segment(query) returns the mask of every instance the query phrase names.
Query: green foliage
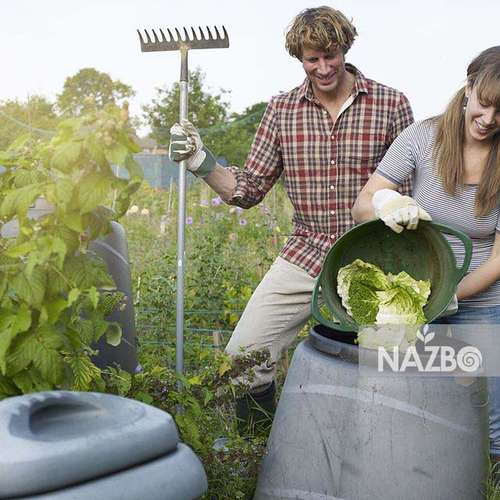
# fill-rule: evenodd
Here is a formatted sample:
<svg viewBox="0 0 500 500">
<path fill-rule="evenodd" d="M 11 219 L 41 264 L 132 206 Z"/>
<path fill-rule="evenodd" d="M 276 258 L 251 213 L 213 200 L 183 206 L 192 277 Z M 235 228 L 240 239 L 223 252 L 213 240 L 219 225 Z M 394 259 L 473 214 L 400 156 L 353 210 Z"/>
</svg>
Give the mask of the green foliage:
<svg viewBox="0 0 500 500">
<path fill-rule="evenodd" d="M 159 366 L 153 361 L 152 356 L 143 356 L 144 372 L 134 376 L 127 396 L 155 405 L 174 416 L 182 441 L 192 447 L 202 461 L 209 480 L 209 490 L 206 499 L 250 498 L 255 485 L 257 468 L 263 454 L 267 433 L 252 436 L 245 440 L 239 437 L 236 430 L 236 423 L 232 409 L 235 397 L 242 396 L 245 387 L 234 382 L 243 374 L 250 374 L 256 365 L 266 361 L 268 354 L 258 353 L 241 357 L 233 363 L 228 356 L 217 351 L 204 348 L 192 352 L 196 367 L 179 378 L 172 369 Z M 223 435 L 228 439 L 221 448 L 214 447 L 214 442 Z M 114 377 L 120 375 L 115 371 Z"/>
<path fill-rule="evenodd" d="M 109 105 L 116 105 L 121 104 L 124 99 L 132 97 L 136 94 L 131 87 L 118 80 L 113 80 L 107 73 L 101 72 L 93 68 L 83 68 L 74 75 L 66 79 L 64 85 L 62 93 L 57 96 L 57 105 L 63 115 L 68 116 L 78 116 L 96 109 L 103 109 Z"/>
<path fill-rule="evenodd" d="M 223 90 L 213 95 L 203 89 L 204 75 L 199 68 L 189 72 L 189 118 L 198 128 L 206 128 L 214 126 L 224 121 L 228 114 L 229 104 L 223 99 L 227 91 Z M 168 144 L 170 137 L 170 127 L 179 120 L 180 87 L 178 83 L 174 83 L 171 88 L 158 88 L 156 96 L 150 106 L 144 106 L 145 117 L 152 130 L 152 137 L 161 144 Z"/>
<path fill-rule="evenodd" d="M 131 160 L 130 154 L 137 151 L 128 122 L 128 110 L 109 106 L 103 110 L 61 122 L 56 136 L 49 141 L 34 140 L 30 135 L 18 139 L 5 151 L 0 153 L 0 161 L 7 169 L 0 177 L 0 229 L 7 223 L 18 225 L 17 236 L 0 239 L 0 398 L 16 394 L 55 388 L 86 390 L 103 388 L 100 370 L 90 361 L 94 352 L 90 346 L 105 334 L 112 345 L 119 343 L 120 333 L 118 325 L 106 321 L 105 316 L 118 305 L 123 296 L 114 293 L 115 286 L 100 259 L 89 250 L 89 242 L 109 231 L 110 220 L 121 216 L 128 208 L 130 195 L 140 186 L 142 170 Z M 37 219 L 28 216 L 29 207 L 38 199 L 44 199 L 51 207 L 45 215 Z M 113 163 L 128 170 L 130 180 L 116 178 L 111 167 Z M 114 209 L 107 208 L 114 192 Z"/>
<path fill-rule="evenodd" d="M 187 193 L 186 258 L 185 292 L 186 327 L 194 331 L 209 330 L 219 330 L 222 334 L 234 328 L 249 297 L 277 255 L 290 229 L 291 221 L 291 207 L 281 186 L 269 198 L 266 203 L 247 211 L 225 205 L 201 183 L 195 183 Z M 127 230 L 134 280 L 136 284 L 136 310 L 138 327 L 144 326 L 149 338 L 164 338 L 175 328 L 176 274 L 176 192 L 156 190 L 145 185 L 134 195 L 132 202 L 139 208 L 137 213 L 127 215 L 123 222 Z M 148 209 L 150 216 L 140 216 L 141 209 Z M 160 218 L 164 220 L 164 233 L 160 232 Z M 168 211 L 170 195 L 173 208 Z"/>
<path fill-rule="evenodd" d="M 229 160 L 231 164 L 243 165 L 249 152 L 258 126 L 267 106 L 267 102 L 261 102 L 247 108 L 241 113 L 233 113 L 229 119 L 222 123 L 200 131 L 203 139 L 207 146 L 219 156 L 221 156 Z"/>
<path fill-rule="evenodd" d="M 225 157 L 231 164 L 243 165 L 247 156 L 258 125 L 268 103 L 261 102 L 248 107 L 241 113 L 233 113 L 229 116 L 229 104 L 224 99 L 228 92 L 222 89 L 217 93 L 212 93 L 204 87 L 204 74 L 198 69 L 189 73 L 189 119 L 199 130 L 205 145 L 218 157 Z M 157 95 L 150 105 L 144 107 L 146 121 L 152 128 L 152 137 L 161 144 L 168 144 L 170 137 L 169 131 L 172 125 L 179 120 L 179 84 L 175 83 L 171 88 L 163 89 L 157 89 Z"/>
<path fill-rule="evenodd" d="M 52 131 L 57 127 L 58 119 L 54 110 L 54 105 L 41 96 L 30 96 L 26 102 L 15 100 L 9 100 L 0 102 L 0 150 L 6 149 L 14 140 L 30 131 L 37 137 L 39 136 L 46 137 L 50 136 Z"/>
</svg>

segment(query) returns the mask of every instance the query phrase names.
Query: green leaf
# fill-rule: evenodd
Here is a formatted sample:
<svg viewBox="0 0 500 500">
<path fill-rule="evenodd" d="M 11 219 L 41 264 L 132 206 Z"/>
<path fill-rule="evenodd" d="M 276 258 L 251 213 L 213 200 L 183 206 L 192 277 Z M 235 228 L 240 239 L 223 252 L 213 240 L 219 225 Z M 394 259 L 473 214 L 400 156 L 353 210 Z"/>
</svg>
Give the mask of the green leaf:
<svg viewBox="0 0 500 500">
<path fill-rule="evenodd" d="M 90 345 L 95 341 L 93 321 L 89 320 L 82 320 L 78 324 L 77 328 L 80 339 L 83 345 Z"/>
<path fill-rule="evenodd" d="M 83 353 L 78 353 L 68 357 L 67 361 L 73 373 L 73 390 L 82 391 L 88 390 L 93 380 L 101 377 L 101 370 L 95 366 L 87 355 Z"/>
<path fill-rule="evenodd" d="M 4 255 L 10 257 L 14 258 L 28 254 L 30 252 L 36 248 L 36 243 L 33 241 L 28 241 L 18 245 L 12 246 L 7 249 L 4 253 Z"/>
<path fill-rule="evenodd" d="M 78 159 L 80 155 L 81 149 L 81 144 L 76 142 L 64 142 L 57 148 L 52 157 L 51 164 L 52 167 L 65 172 L 69 172 L 75 168 L 75 163 Z"/>
<path fill-rule="evenodd" d="M 88 290 L 87 293 L 92 305 L 94 309 L 96 309 L 99 301 L 99 293 L 96 288 L 95 286 L 91 286 Z"/>
<path fill-rule="evenodd" d="M 129 153 L 127 148 L 123 145 L 119 143 L 115 143 L 112 147 L 105 149 L 105 156 L 110 164 L 120 166 L 125 164 L 125 161 Z"/>
<path fill-rule="evenodd" d="M 92 317 L 93 337 L 95 343 L 106 333 L 108 329 L 110 324 L 113 324 L 101 318 L 100 313 L 96 312 Z M 111 337 L 113 338 L 113 334 L 111 333 Z M 121 329 L 120 332 L 121 335 Z"/>
<path fill-rule="evenodd" d="M 141 182 L 144 177 L 144 173 L 143 170 L 137 161 L 133 157 L 131 154 L 126 159 L 125 163 L 125 167 L 130 175 L 130 179 L 135 181 L 140 180 Z"/>
<path fill-rule="evenodd" d="M 23 272 L 12 278 L 11 283 L 11 287 L 18 297 L 21 300 L 29 304 L 38 309 L 40 309 L 45 292 L 46 286 L 46 274 L 39 268 L 35 268 L 29 277 Z"/>
<path fill-rule="evenodd" d="M 0 394 L 2 394 L 6 396 L 13 396 L 19 394 L 19 391 L 13 382 L 8 378 L 4 376 L 0 375 Z"/>
<path fill-rule="evenodd" d="M 62 178 L 58 178 L 54 186 L 55 190 L 56 200 L 50 200 L 59 208 L 63 204 L 69 204 L 73 197 L 73 193 L 75 185 L 75 183 L 69 179 Z"/>
<path fill-rule="evenodd" d="M 64 268 L 64 273 L 71 281 L 74 285 L 82 290 L 94 286 L 114 286 L 114 282 L 108 273 L 105 265 L 103 261 L 96 258 L 92 258 L 88 255 L 80 255 L 70 257 L 66 260 Z"/>
<path fill-rule="evenodd" d="M 74 288 L 69 292 L 67 302 L 68 307 L 72 305 L 79 297 L 82 291 L 76 288 Z"/>
<path fill-rule="evenodd" d="M 20 388 L 23 394 L 46 391 L 54 388 L 51 385 L 51 384 L 42 379 L 39 373 L 33 369 L 25 370 L 15 375 L 12 379 L 16 386 Z"/>
<path fill-rule="evenodd" d="M 154 398 L 152 396 L 145 392 L 138 392 L 133 395 L 133 399 L 140 401 L 146 404 L 151 404 L 154 402 Z"/>
<path fill-rule="evenodd" d="M 227 361 L 223 361 L 219 367 L 218 370 L 219 376 L 221 376 L 221 378 L 224 374 L 230 370 L 231 370 L 231 364 Z"/>
<path fill-rule="evenodd" d="M 13 340 L 18 334 L 27 330 L 31 324 L 31 312 L 25 304 L 22 304 L 16 312 L 5 310 L 1 310 L 0 325 L 0 372 L 5 375 L 7 370 L 7 353 Z"/>
<path fill-rule="evenodd" d="M 188 379 L 189 384 L 192 385 L 201 385 L 202 381 L 200 376 L 198 375 L 196 375 Z"/>
<path fill-rule="evenodd" d="M 22 134 L 13 141 L 9 146 L 8 150 L 10 151 L 19 149 L 26 145 L 31 139 L 32 136 L 31 133 L 25 132 L 27 133 Z"/>
<path fill-rule="evenodd" d="M 48 323 L 52 325 L 56 323 L 60 316 L 62 311 L 64 311 L 69 305 L 67 301 L 62 298 L 58 298 L 48 302 L 46 302 L 45 306 L 47 313 L 47 319 Z"/>
<path fill-rule="evenodd" d="M 77 212 L 72 212 L 64 214 L 62 218 L 62 222 L 69 228 L 74 231 L 81 234 L 84 230 L 82 223 L 82 219 L 81 215 Z"/>
<path fill-rule="evenodd" d="M 37 344 L 37 348 L 34 353 L 33 362 L 34 366 L 38 369 L 45 380 L 54 386 L 60 383 L 64 374 L 64 366 L 63 359 L 58 350 L 62 345 L 62 340 L 59 334 L 48 326 L 39 330 L 36 337 Z"/>
<path fill-rule="evenodd" d="M 111 181 L 96 174 L 90 174 L 83 178 L 79 185 L 78 193 L 78 197 L 81 213 L 86 213 L 90 212 L 100 205 L 105 203 L 106 200 L 112 190 Z"/>
<path fill-rule="evenodd" d="M 37 347 L 36 336 L 36 332 L 32 331 L 24 332 L 19 335 L 12 344 L 7 360 L 7 373 L 12 376 L 20 372 L 28 367 L 34 358 Z"/>
<path fill-rule="evenodd" d="M 120 344 L 122 336 L 122 329 L 119 323 L 115 322 L 111 322 L 106 332 L 106 341 L 110 346 L 116 347 Z"/>
<path fill-rule="evenodd" d="M 9 219 L 15 216 L 19 217 L 21 216 L 25 216 L 29 208 L 40 194 L 43 187 L 40 183 L 34 185 L 30 185 L 10 191 L 5 197 L 0 207 L 0 216 Z"/>
</svg>

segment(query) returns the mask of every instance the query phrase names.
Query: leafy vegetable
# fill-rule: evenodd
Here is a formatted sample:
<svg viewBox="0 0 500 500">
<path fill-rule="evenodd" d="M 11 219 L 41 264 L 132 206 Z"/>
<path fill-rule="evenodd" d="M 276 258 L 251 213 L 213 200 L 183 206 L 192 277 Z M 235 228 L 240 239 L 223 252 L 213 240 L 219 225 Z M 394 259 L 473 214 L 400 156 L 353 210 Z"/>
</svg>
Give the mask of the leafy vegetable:
<svg viewBox="0 0 500 500">
<path fill-rule="evenodd" d="M 358 259 L 340 269 L 337 278 L 337 291 L 342 300 L 343 305 L 356 322 L 361 325 L 380 324 L 405 324 L 416 325 L 425 323 L 426 319 L 423 310 L 430 293 L 430 281 L 416 280 L 404 271 L 396 275 L 390 274 L 386 275 L 381 269 L 374 265 Z"/>
</svg>

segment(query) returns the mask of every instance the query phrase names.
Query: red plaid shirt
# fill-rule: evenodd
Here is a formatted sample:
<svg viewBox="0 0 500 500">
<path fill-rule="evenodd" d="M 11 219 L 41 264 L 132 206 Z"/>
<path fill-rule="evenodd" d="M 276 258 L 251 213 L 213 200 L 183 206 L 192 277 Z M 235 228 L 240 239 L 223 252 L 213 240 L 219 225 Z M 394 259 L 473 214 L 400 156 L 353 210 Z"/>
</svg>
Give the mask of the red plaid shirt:
<svg viewBox="0 0 500 500">
<path fill-rule="evenodd" d="M 413 122 L 413 114 L 407 98 L 400 92 L 364 77 L 354 66 L 347 64 L 347 69 L 355 75 L 353 94 L 354 100 L 340 115 L 334 125 L 330 115 L 314 96 L 308 79 L 300 86 L 287 93 L 272 98 L 259 126 L 244 169 L 233 169 L 238 183 L 229 204 L 249 208 L 259 203 L 283 173 L 286 190 L 294 208 L 293 223 L 295 228 L 280 253 L 281 257 L 305 270 L 313 277 L 319 274 L 324 257 L 337 238 L 354 225 L 350 210 L 358 194 L 398 134 Z"/>
</svg>

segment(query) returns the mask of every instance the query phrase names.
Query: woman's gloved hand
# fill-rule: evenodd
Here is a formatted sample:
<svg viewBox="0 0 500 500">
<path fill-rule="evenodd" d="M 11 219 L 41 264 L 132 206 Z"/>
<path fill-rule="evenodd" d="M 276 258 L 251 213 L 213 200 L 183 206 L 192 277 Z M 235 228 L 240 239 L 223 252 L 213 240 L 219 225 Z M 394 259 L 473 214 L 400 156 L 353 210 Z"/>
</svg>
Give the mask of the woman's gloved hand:
<svg viewBox="0 0 500 500">
<path fill-rule="evenodd" d="M 403 196 L 399 193 L 391 189 L 382 189 L 375 192 L 372 199 L 372 203 L 376 216 L 381 219 L 384 223 L 397 233 L 402 232 L 404 228 L 412 230 L 417 228 L 418 220 L 423 220 L 432 221 L 431 216 L 421 207 L 417 203 L 414 199 L 408 196 Z"/>
<path fill-rule="evenodd" d="M 186 168 L 198 177 L 205 177 L 211 173 L 214 169 L 216 164 L 215 156 L 205 147 L 197 130 L 188 120 L 182 120 L 180 124 L 176 123 L 171 127 L 170 132 L 171 135 L 169 149 L 169 156 L 173 161 L 178 162 L 186 160 Z"/>
</svg>

